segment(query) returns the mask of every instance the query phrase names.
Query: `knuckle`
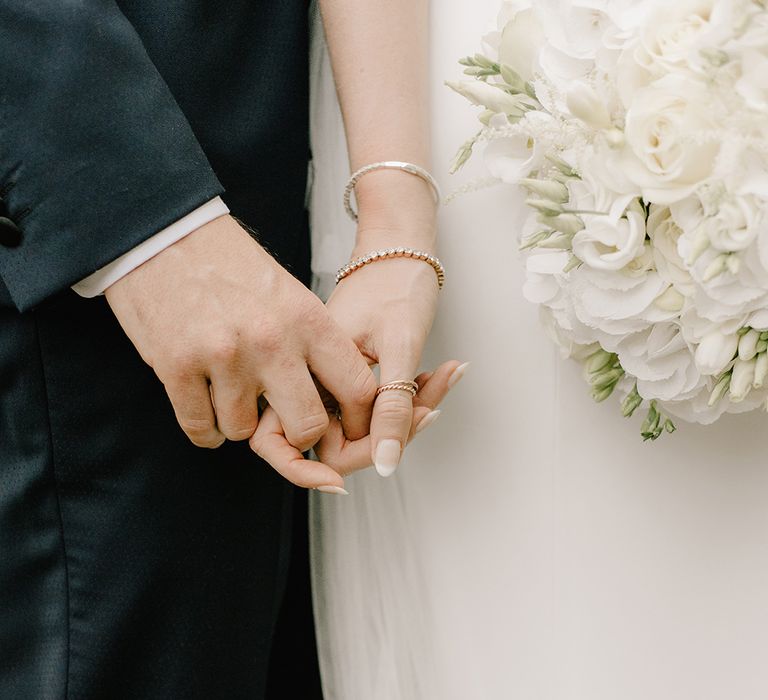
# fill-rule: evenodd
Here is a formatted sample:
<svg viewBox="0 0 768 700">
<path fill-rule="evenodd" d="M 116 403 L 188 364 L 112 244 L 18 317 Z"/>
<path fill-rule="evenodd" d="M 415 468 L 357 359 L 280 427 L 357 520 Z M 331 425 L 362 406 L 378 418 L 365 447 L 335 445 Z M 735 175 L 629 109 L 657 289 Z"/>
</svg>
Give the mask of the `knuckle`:
<svg viewBox="0 0 768 700">
<path fill-rule="evenodd" d="M 226 438 L 231 441 L 243 441 L 251 438 L 256 430 L 257 426 L 255 421 L 252 426 L 248 427 L 227 428 L 224 432 Z"/>
<path fill-rule="evenodd" d="M 352 402 L 358 405 L 365 404 L 369 404 L 374 400 L 377 388 L 377 382 L 371 370 L 367 366 L 358 370 L 352 382 L 352 394 L 351 398 Z"/>
<path fill-rule="evenodd" d="M 298 321 L 314 329 L 323 328 L 330 322 L 330 317 L 326 308 L 318 298 L 311 296 L 303 300 L 297 307 L 297 313 Z"/>
<path fill-rule="evenodd" d="M 214 443 L 220 443 L 221 437 L 217 432 L 213 424 L 207 421 L 199 421 L 187 419 L 188 420 L 179 420 L 179 424 L 182 430 L 193 443 L 199 446 L 210 446 Z"/>
<path fill-rule="evenodd" d="M 209 346 L 208 353 L 213 363 L 220 365 L 226 365 L 230 364 L 237 358 L 238 352 L 238 344 L 236 338 L 225 336 L 219 336 L 211 340 Z"/>
<path fill-rule="evenodd" d="M 217 448 L 225 441 L 224 437 L 219 433 L 211 423 L 206 421 L 184 420 L 179 421 L 180 426 L 191 442 L 197 447 L 210 448 Z"/>
<path fill-rule="evenodd" d="M 291 435 L 292 441 L 297 448 L 308 448 L 314 445 L 325 433 L 328 429 L 329 425 L 329 418 L 327 413 L 323 412 L 322 414 L 309 415 L 298 420 L 291 430 Z"/>
<path fill-rule="evenodd" d="M 266 323 L 260 324 L 253 343 L 257 351 L 263 355 L 271 355 L 278 354 L 283 343 L 283 333 L 277 325 Z"/>
<path fill-rule="evenodd" d="M 170 351 L 168 355 L 163 361 L 159 362 L 157 369 L 158 376 L 166 380 L 181 382 L 197 373 L 196 372 L 198 363 L 195 355 L 186 348 L 177 348 Z"/>
</svg>

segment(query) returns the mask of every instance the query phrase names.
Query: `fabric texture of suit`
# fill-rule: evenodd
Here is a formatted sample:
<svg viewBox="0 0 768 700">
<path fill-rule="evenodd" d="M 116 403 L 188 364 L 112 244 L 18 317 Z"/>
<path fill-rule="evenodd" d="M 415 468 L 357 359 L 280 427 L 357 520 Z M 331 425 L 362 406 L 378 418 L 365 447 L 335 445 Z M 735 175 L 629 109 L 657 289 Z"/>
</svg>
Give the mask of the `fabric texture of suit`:
<svg viewBox="0 0 768 700">
<path fill-rule="evenodd" d="M 293 490 L 241 442 L 210 451 L 194 448 L 180 431 L 163 387 L 124 335 L 103 298 L 84 300 L 68 287 L 221 192 L 234 215 L 258 232 L 261 242 L 304 282 L 308 276 L 309 245 L 304 207 L 308 153 L 307 114 L 307 3 L 299 1 L 227 0 L 0 0 L 0 209 L 20 229 L 20 241 L 0 242 L 0 700 L 79 698 L 263 698 L 273 637 L 289 570 Z M 306 645 L 313 632 L 306 617 L 296 628 L 296 645 Z"/>
</svg>

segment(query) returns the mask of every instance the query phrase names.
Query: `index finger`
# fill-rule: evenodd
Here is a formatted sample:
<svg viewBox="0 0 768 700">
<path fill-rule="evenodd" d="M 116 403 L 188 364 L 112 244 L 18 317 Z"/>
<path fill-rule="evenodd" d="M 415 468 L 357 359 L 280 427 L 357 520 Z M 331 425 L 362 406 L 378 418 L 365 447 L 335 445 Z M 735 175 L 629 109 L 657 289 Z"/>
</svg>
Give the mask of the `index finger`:
<svg viewBox="0 0 768 700">
<path fill-rule="evenodd" d="M 308 362 L 310 369 L 324 387 L 331 393 L 338 403 L 341 410 L 341 421 L 346 435 L 351 439 L 359 439 L 368 434 L 370 426 L 377 385 L 375 377 L 365 358 L 355 345 L 330 318 L 324 337 L 310 348 Z"/>
<path fill-rule="evenodd" d="M 251 449 L 259 456 L 267 462 L 280 474 L 289 481 L 300 487 L 319 489 L 339 493 L 343 490 L 344 482 L 342 477 L 334 470 L 321 462 L 307 460 L 302 453 L 287 441 L 279 417 L 271 406 L 265 409 L 255 433 L 249 441 Z"/>
</svg>

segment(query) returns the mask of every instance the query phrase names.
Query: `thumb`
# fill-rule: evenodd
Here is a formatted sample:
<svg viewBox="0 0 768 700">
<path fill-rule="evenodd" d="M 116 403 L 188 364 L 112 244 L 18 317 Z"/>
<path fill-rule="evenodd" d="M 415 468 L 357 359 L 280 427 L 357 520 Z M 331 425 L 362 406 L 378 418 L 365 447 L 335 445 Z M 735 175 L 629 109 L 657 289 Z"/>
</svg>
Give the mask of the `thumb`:
<svg viewBox="0 0 768 700">
<path fill-rule="evenodd" d="M 377 472 L 384 477 L 392 475 L 396 470 L 400 462 L 403 450 L 408 441 L 413 415 L 413 395 L 405 389 L 392 389 L 379 392 L 374 405 L 371 426 L 372 456 Z M 398 358 L 394 363 L 390 363 L 386 357 L 381 357 L 380 362 L 382 387 L 392 382 L 410 382 L 415 375 L 417 360 L 410 361 L 402 357 Z"/>
</svg>

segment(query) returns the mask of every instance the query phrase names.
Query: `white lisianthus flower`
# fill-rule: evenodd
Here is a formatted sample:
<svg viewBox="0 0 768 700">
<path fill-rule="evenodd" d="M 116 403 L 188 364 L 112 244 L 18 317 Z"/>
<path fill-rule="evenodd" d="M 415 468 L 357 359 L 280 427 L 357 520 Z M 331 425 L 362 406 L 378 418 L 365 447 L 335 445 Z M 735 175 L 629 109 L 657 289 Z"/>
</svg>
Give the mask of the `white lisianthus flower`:
<svg viewBox="0 0 768 700">
<path fill-rule="evenodd" d="M 741 251 L 750 246 L 757 236 L 759 227 L 764 224 L 765 217 L 764 210 L 760 208 L 754 197 L 737 197 L 721 202 L 717 212 L 703 220 L 702 227 L 714 249 L 724 252 L 734 252 Z"/>
<path fill-rule="evenodd" d="M 499 63 L 508 65 L 514 68 L 524 81 L 531 81 L 539 67 L 539 53 L 544 42 L 544 33 L 535 10 L 531 8 L 530 3 L 517 3 L 518 7 L 512 8 L 505 8 L 505 15 L 509 12 L 509 19 L 502 28 L 498 54 Z"/>
<path fill-rule="evenodd" d="M 626 145 L 621 154 L 620 165 L 628 177 L 640 187 L 646 200 L 661 204 L 669 204 L 684 198 L 711 177 L 720 145 L 712 132 L 716 127 L 711 118 L 711 96 L 705 85 L 678 75 L 671 75 L 637 91 L 627 113 L 625 131 Z"/>
<path fill-rule="evenodd" d="M 503 137 L 490 142 L 484 152 L 485 163 L 491 175 L 509 184 L 517 184 L 522 179 L 526 178 L 544 162 L 544 151 L 536 141 L 532 142 L 529 136 L 523 134 L 518 136 Z"/>
<path fill-rule="evenodd" d="M 698 391 L 703 380 L 697 369 L 691 350 L 680 332 L 680 327 L 673 323 L 659 323 L 646 330 L 636 334 L 629 335 L 618 344 L 616 351 L 623 368 L 637 379 L 638 390 L 642 396 L 650 399 L 669 400 Z"/>
<path fill-rule="evenodd" d="M 615 220 L 608 216 L 584 216 L 585 225 L 584 230 L 576 234 L 573 240 L 573 250 L 575 255 L 591 268 L 602 270 L 619 270 L 627 266 L 636 258 L 644 253 L 644 244 L 646 235 L 645 218 L 643 214 L 633 211 L 627 211 L 624 217 Z"/>
<path fill-rule="evenodd" d="M 680 255 L 678 248 L 679 240 L 683 232 L 673 219 L 669 208 L 653 204 L 650 208 L 647 224 L 647 232 L 651 241 L 655 265 L 661 276 L 668 282 L 681 294 L 687 297 L 693 296 L 694 291 L 694 283 L 685 263 Z"/>
</svg>

